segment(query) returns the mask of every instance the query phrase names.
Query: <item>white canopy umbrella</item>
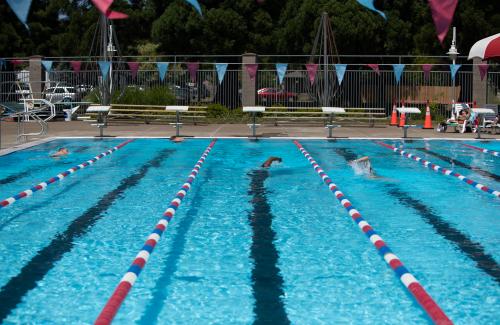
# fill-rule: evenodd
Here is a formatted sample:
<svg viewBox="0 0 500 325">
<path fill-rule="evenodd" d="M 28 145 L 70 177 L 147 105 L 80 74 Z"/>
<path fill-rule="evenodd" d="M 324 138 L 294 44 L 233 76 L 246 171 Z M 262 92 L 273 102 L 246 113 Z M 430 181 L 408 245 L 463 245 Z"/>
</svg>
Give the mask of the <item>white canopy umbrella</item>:
<svg viewBox="0 0 500 325">
<path fill-rule="evenodd" d="M 500 58 L 500 33 L 480 40 L 473 45 L 470 50 L 469 54 L 468 59 L 479 58 L 483 60 L 494 58 Z"/>
</svg>

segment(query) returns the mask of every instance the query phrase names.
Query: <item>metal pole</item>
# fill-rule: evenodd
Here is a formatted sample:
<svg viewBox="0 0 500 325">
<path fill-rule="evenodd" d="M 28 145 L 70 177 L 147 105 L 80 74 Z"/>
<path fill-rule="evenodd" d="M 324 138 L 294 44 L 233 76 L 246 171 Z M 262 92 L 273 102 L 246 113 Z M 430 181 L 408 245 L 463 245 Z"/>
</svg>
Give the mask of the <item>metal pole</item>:
<svg viewBox="0 0 500 325">
<path fill-rule="evenodd" d="M 253 118 L 252 133 L 253 137 L 256 137 L 256 114 L 257 113 L 253 112 Z"/>
<path fill-rule="evenodd" d="M 176 111 L 176 136 L 178 137 L 180 134 L 180 115 L 179 111 Z"/>
<path fill-rule="evenodd" d="M 323 106 L 328 106 L 328 102 L 327 98 L 328 92 L 328 47 L 327 40 L 328 42 L 327 33 L 327 23 L 326 25 L 327 13 L 323 12 L 321 21 L 323 25 L 323 38 L 324 42 L 323 46 L 324 66 L 324 83 Z"/>
<path fill-rule="evenodd" d="M 331 138 L 332 138 L 332 133 L 333 123 L 332 125 L 333 121 L 332 123 L 333 116 L 333 112 L 332 114 L 331 112 L 329 120 L 329 124 L 328 129 L 329 127 L 329 133 L 328 137 Z"/>
</svg>

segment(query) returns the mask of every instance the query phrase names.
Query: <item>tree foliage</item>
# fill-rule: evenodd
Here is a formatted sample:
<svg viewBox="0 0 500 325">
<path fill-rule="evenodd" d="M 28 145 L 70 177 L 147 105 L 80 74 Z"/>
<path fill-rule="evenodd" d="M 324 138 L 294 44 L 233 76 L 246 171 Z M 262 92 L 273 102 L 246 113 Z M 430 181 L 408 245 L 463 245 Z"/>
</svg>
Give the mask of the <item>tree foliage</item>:
<svg viewBox="0 0 500 325">
<path fill-rule="evenodd" d="M 442 55 L 447 51 L 451 37 L 450 32 L 442 47 L 437 38 L 427 0 L 381 0 L 374 3 L 387 14 L 387 21 L 377 14 L 359 5 L 355 0 L 200 0 L 204 16 L 198 15 L 192 7 L 183 0 L 115 0 L 112 8 L 129 14 L 129 19 L 115 22 L 122 53 L 126 55 L 137 55 L 140 44 L 158 43 L 158 52 L 165 54 L 207 54 L 214 55 L 253 52 L 260 54 L 288 54 L 307 55 L 311 52 L 322 12 L 327 12 L 330 18 L 339 54 L 385 54 Z M 29 31 L 20 23 L 4 1 L 0 2 L 0 13 L 2 20 L 0 27 L 0 57 L 15 57 L 35 55 L 52 56 L 82 56 L 90 53 L 99 15 L 89 0 L 72 1 L 64 0 L 34 0 L 28 18 Z M 463 54 L 479 39 L 500 32 L 500 0 L 460 0 L 452 24 L 458 31 L 458 48 Z"/>
</svg>

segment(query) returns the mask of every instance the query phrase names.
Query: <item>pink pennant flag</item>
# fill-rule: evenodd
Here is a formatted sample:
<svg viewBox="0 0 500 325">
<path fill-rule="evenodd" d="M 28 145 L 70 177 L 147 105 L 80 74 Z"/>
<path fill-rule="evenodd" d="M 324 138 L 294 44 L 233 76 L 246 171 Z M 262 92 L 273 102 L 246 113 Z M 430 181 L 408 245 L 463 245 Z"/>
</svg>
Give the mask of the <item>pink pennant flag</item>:
<svg viewBox="0 0 500 325">
<path fill-rule="evenodd" d="M 255 78 L 257 73 L 258 68 L 258 64 L 246 64 L 246 69 L 249 76 L 252 81 L 256 79 Z"/>
<path fill-rule="evenodd" d="M 314 84 L 315 78 L 317 72 L 318 66 L 318 64 L 310 63 L 311 64 L 306 64 L 306 67 L 310 83 L 312 85 Z"/>
<path fill-rule="evenodd" d="M 478 66 L 480 73 L 481 80 L 482 82 L 485 76 L 486 76 L 488 71 L 489 65 L 485 63 L 481 64 L 478 65 Z"/>
<path fill-rule="evenodd" d="M 17 59 L 14 59 L 10 60 L 11 64 L 14 66 L 20 65 L 22 62 L 21 60 Z"/>
<path fill-rule="evenodd" d="M 134 80 L 137 76 L 137 74 L 139 66 L 139 62 L 127 62 L 128 65 L 131 72 L 132 77 Z"/>
<path fill-rule="evenodd" d="M 379 65 L 377 64 L 367 64 L 367 66 L 374 70 L 379 76 L 380 74 Z"/>
<path fill-rule="evenodd" d="M 459 0 L 428 0 L 429 5 L 431 9 L 432 16 L 435 26 L 438 38 L 441 44 L 442 44 L 447 34 L 450 25 L 453 19 L 454 14 L 458 1 Z"/>
<path fill-rule="evenodd" d="M 80 61 L 70 61 L 70 63 L 74 72 L 75 73 L 79 73 L 81 69 L 81 66 L 82 62 Z"/>
<path fill-rule="evenodd" d="M 98 10 L 108 18 L 111 19 L 123 19 L 128 18 L 128 15 L 118 12 L 112 11 L 110 8 L 114 0 L 91 0 L 92 2 Z"/>
<path fill-rule="evenodd" d="M 423 64 L 422 67 L 422 69 L 424 73 L 424 79 L 427 80 L 428 80 L 430 76 L 430 72 L 433 66 L 432 64 Z"/>
<path fill-rule="evenodd" d="M 197 62 L 189 62 L 191 63 L 187 63 L 187 67 L 190 75 L 190 78 L 192 82 L 196 82 L 197 72 L 199 68 L 199 63 Z"/>
</svg>

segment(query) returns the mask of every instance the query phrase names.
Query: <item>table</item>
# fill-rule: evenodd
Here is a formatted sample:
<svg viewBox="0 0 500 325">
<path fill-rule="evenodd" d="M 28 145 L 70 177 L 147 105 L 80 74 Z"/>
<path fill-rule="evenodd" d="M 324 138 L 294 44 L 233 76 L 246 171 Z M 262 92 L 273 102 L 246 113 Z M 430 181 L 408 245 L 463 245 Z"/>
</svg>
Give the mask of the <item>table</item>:
<svg viewBox="0 0 500 325">
<path fill-rule="evenodd" d="M 495 114 L 495 112 L 493 109 L 487 108 L 472 108 L 472 112 L 478 115 L 478 117 L 483 119 L 485 118 L 481 115 L 488 114 Z M 478 122 L 477 131 L 477 137 L 475 138 L 479 139 L 481 138 L 480 133 L 482 121 L 480 121 Z"/>
</svg>

